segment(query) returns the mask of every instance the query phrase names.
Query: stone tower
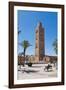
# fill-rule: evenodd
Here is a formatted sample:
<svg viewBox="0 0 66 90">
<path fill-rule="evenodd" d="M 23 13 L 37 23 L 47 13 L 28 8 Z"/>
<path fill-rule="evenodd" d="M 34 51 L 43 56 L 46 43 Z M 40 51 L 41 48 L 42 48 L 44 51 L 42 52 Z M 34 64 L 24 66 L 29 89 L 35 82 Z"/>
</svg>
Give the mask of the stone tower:
<svg viewBox="0 0 66 90">
<path fill-rule="evenodd" d="M 38 62 L 42 60 L 43 60 L 43 58 L 45 54 L 45 50 L 44 46 L 45 48 L 44 37 L 44 27 L 43 29 L 42 24 L 43 23 L 39 22 L 36 29 L 36 36 L 35 49 L 35 61 Z"/>
</svg>

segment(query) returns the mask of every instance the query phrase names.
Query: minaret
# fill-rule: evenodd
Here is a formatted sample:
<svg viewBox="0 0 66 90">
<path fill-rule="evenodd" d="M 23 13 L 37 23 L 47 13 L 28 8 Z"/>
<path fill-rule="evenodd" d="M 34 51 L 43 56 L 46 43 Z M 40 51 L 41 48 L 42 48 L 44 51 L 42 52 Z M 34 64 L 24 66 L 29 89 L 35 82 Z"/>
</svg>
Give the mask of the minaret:
<svg viewBox="0 0 66 90">
<path fill-rule="evenodd" d="M 45 54 L 45 50 L 44 46 L 45 48 L 44 37 L 44 27 L 43 29 L 42 24 L 43 23 L 39 22 L 36 29 L 36 36 L 35 49 L 35 61 L 38 62 L 42 60 L 43 60 L 43 58 Z"/>
</svg>

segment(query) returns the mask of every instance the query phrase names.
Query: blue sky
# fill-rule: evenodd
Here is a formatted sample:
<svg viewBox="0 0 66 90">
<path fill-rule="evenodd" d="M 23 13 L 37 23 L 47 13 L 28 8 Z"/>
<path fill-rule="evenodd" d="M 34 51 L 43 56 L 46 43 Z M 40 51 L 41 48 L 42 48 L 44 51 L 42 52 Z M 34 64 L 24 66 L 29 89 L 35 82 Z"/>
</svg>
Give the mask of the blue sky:
<svg viewBox="0 0 66 90">
<path fill-rule="evenodd" d="M 57 12 L 47 12 L 43 11 L 45 12 L 39 11 L 30 11 L 18 10 L 17 16 L 18 20 L 18 26 L 20 31 L 21 29 L 21 33 L 20 33 L 18 38 L 19 42 L 22 42 L 24 40 L 28 40 L 32 46 L 31 45 L 28 49 L 27 47 L 26 54 L 31 55 L 35 55 L 35 31 L 38 23 L 41 22 L 43 27 L 45 31 L 45 55 L 55 55 L 55 53 L 52 45 L 53 41 L 57 38 Z M 18 50 L 19 48 L 18 53 L 20 52 L 23 52 L 23 48 L 20 46 L 19 45 Z"/>
</svg>

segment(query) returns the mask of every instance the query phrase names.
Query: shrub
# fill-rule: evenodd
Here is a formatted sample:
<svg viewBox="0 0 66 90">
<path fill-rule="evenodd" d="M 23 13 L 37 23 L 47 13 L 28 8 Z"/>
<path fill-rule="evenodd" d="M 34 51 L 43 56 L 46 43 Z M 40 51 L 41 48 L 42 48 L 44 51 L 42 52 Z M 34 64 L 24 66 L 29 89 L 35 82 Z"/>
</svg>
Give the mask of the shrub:
<svg viewBox="0 0 66 90">
<path fill-rule="evenodd" d="M 32 67 L 32 63 L 31 62 L 27 64 L 29 67 Z"/>
</svg>

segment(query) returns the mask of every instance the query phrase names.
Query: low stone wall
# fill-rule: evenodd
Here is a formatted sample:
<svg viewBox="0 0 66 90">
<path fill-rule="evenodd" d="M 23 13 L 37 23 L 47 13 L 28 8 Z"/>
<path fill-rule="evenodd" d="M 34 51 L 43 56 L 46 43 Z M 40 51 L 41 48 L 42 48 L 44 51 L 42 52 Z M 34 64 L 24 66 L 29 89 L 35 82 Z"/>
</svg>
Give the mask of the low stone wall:
<svg viewBox="0 0 66 90">
<path fill-rule="evenodd" d="M 24 63 L 24 57 L 22 56 L 18 56 L 18 64 L 20 65 Z"/>
<path fill-rule="evenodd" d="M 24 62 L 28 63 L 30 62 L 33 63 L 47 63 L 51 62 L 52 63 L 57 62 L 57 56 L 45 56 L 44 55 L 43 60 L 35 60 L 35 56 L 27 56 L 25 57 L 25 61 L 24 61 L 24 57 L 22 56 L 18 56 L 18 64 L 23 64 Z"/>
<path fill-rule="evenodd" d="M 57 62 L 57 56 L 45 56 L 43 59 L 45 63 L 50 63 L 48 62 L 52 63 Z"/>
</svg>

